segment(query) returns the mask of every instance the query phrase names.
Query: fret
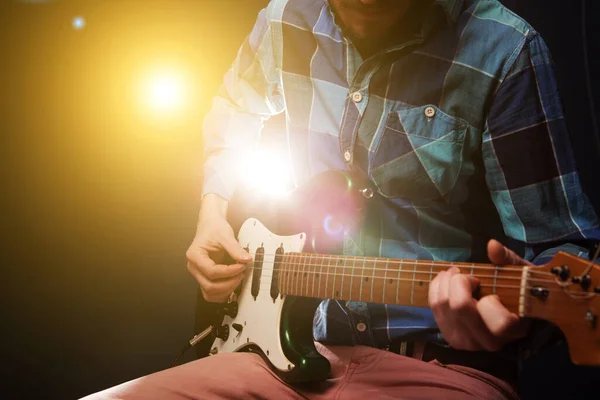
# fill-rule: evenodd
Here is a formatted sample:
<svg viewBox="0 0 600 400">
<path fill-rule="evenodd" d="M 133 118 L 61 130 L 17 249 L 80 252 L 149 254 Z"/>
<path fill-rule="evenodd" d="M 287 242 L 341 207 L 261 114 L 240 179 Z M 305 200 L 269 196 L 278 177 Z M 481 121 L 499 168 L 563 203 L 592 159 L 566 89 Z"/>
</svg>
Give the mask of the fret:
<svg viewBox="0 0 600 400">
<path fill-rule="evenodd" d="M 313 260 L 315 257 L 319 257 L 317 255 L 311 254 L 311 255 L 307 264 L 303 275 L 303 280 L 306 279 L 306 296 L 309 297 L 310 283 L 310 279 L 312 272 L 312 266 L 314 265 Z"/>
<path fill-rule="evenodd" d="M 292 290 L 291 279 L 292 281 L 292 268 L 294 268 L 294 257 L 296 257 L 296 254 L 292 253 L 291 255 L 290 253 L 290 258 L 289 263 L 286 269 L 287 269 L 287 275 L 285 278 L 285 292 L 289 294 Z"/>
<path fill-rule="evenodd" d="M 430 283 L 433 279 L 433 274 L 434 260 L 432 260 L 431 263 L 430 268 L 429 281 Z"/>
<path fill-rule="evenodd" d="M 525 305 L 526 298 L 525 294 L 526 290 L 528 274 L 529 267 L 525 266 L 523 269 L 522 273 L 520 289 L 519 304 L 518 313 L 519 317 L 524 317 L 525 315 L 525 311 L 526 303 Z"/>
<path fill-rule="evenodd" d="M 323 272 L 323 266 L 324 262 L 325 261 L 321 260 L 320 267 L 320 271 L 318 277 L 317 276 L 318 281 L 317 298 L 321 298 L 321 293 L 320 295 L 321 287 L 321 279 Z"/>
<path fill-rule="evenodd" d="M 302 284 L 300 278 L 301 273 L 300 271 L 304 262 L 306 257 L 303 255 L 301 255 L 298 263 L 297 268 L 294 274 L 294 277 L 296 281 L 296 287 L 295 294 L 298 295 L 301 293 L 302 288 Z M 298 283 L 300 280 L 300 290 L 298 290 Z"/>
<path fill-rule="evenodd" d="M 496 266 L 494 272 L 493 289 L 493 294 L 496 294 L 496 284 L 498 272 L 498 266 Z"/>
<path fill-rule="evenodd" d="M 403 260 L 401 258 L 399 261 L 398 275 L 396 285 L 396 304 L 400 304 L 399 299 L 399 291 L 401 272 L 402 268 L 402 264 Z"/>
<path fill-rule="evenodd" d="M 309 296 L 314 298 L 314 286 L 315 274 L 315 270 L 316 262 L 318 262 L 319 256 L 317 255 L 315 255 L 316 259 L 315 264 L 311 265 L 311 267 L 309 270 L 308 281 L 309 283 L 312 276 L 311 293 L 311 295 L 312 296 Z"/>
<path fill-rule="evenodd" d="M 351 273 L 349 289 L 349 294 L 348 298 L 352 297 L 353 280 L 354 276 L 354 269 L 356 261 L 356 256 L 353 257 L 352 266 L 352 273 Z"/>
<path fill-rule="evenodd" d="M 470 275 L 472 276 L 474 275 L 474 271 L 475 265 L 474 263 L 471 264 L 471 268 Z"/>
<path fill-rule="evenodd" d="M 359 296 L 359 300 L 362 301 L 363 301 L 363 280 L 365 268 L 366 261 L 366 257 L 363 257 L 363 263 L 362 267 L 360 283 Z"/>
<path fill-rule="evenodd" d="M 313 255 L 314 254 L 307 254 L 302 265 L 302 269 L 298 277 L 300 280 L 300 288 L 299 295 L 303 296 L 304 290 L 305 280 L 307 264 L 310 264 L 310 261 Z M 306 284 L 306 290 L 308 290 L 308 284 Z"/>
<path fill-rule="evenodd" d="M 293 291 L 296 296 L 298 293 L 298 281 L 297 277 L 298 271 L 300 267 L 300 263 L 302 259 L 303 255 L 299 254 L 297 257 L 296 261 L 293 268 L 292 281 L 294 284 L 294 289 Z"/>
<path fill-rule="evenodd" d="M 330 256 L 328 260 L 328 263 L 326 277 L 326 281 L 324 293 L 323 298 L 327 298 L 328 294 L 327 290 L 330 271 L 331 261 L 333 257 Z"/>
<path fill-rule="evenodd" d="M 302 266 L 305 261 L 306 255 L 302 254 L 299 258 L 298 263 L 296 267 L 296 269 L 294 273 L 294 277 L 296 282 L 296 288 L 295 293 L 296 295 L 300 295 L 302 288 L 302 283 L 300 278 L 301 276 L 301 272 Z"/>
<path fill-rule="evenodd" d="M 285 286 L 284 288 L 285 281 L 284 283 L 285 277 L 285 270 L 286 260 L 287 254 L 283 253 L 282 255 L 281 264 L 281 268 L 280 270 L 281 272 L 278 277 L 278 285 L 280 293 L 285 293 Z"/>
<path fill-rule="evenodd" d="M 373 302 L 374 284 L 375 278 L 376 265 L 377 265 L 376 261 L 372 261 L 373 263 L 372 273 L 371 284 L 370 302 Z"/>
<path fill-rule="evenodd" d="M 339 258 L 341 259 L 339 260 L 343 262 L 343 266 L 341 276 L 341 281 L 340 296 L 343 300 L 344 296 L 343 292 L 344 288 L 345 272 L 346 263 L 344 262 L 347 261 L 343 258 Z"/>
<path fill-rule="evenodd" d="M 295 285 L 294 294 L 298 295 L 298 281 L 297 277 L 298 271 L 300 267 L 300 263 L 302 258 L 302 254 L 299 254 L 293 267 L 292 281 Z"/>
<path fill-rule="evenodd" d="M 411 286 L 411 291 L 410 302 L 412 306 L 414 303 L 414 287 L 416 276 L 416 270 L 417 266 L 416 263 L 413 263 L 413 276 Z"/>
<path fill-rule="evenodd" d="M 333 274 L 333 281 L 332 290 L 332 294 L 331 298 L 335 298 L 335 285 L 337 274 L 338 260 L 336 257 L 334 265 L 335 271 Z"/>
<path fill-rule="evenodd" d="M 386 259 L 385 272 L 382 291 L 382 303 L 384 304 L 386 303 L 385 298 L 386 289 L 388 268 L 389 263 L 389 259 Z"/>
<path fill-rule="evenodd" d="M 314 257 L 318 257 L 318 255 L 311 254 L 309 257 L 309 260 L 307 265 L 305 265 L 305 269 L 303 275 L 303 280 L 306 279 L 306 296 L 309 297 L 309 287 L 310 277 L 312 272 L 313 260 Z"/>
<path fill-rule="evenodd" d="M 299 256 L 298 254 L 294 254 L 290 265 L 288 279 L 288 292 L 291 293 L 293 292 L 293 285 L 294 281 L 293 277 L 294 269 L 296 265 L 297 259 Z"/>
<path fill-rule="evenodd" d="M 314 256 L 316 255 L 312 254 L 308 257 L 308 262 L 304 267 L 304 272 L 302 275 L 302 281 L 306 280 L 306 297 L 308 297 L 308 293 L 310 284 L 310 274 L 312 270 L 313 260 Z"/>
<path fill-rule="evenodd" d="M 313 268 L 317 265 L 315 264 L 310 268 L 308 277 L 308 281 L 309 283 L 312 276 L 311 295 L 312 296 L 309 296 L 314 298 L 314 290 L 315 268 Z M 320 256 L 315 256 L 317 257 L 317 261 L 315 262 L 318 262 L 318 257 Z"/>
</svg>

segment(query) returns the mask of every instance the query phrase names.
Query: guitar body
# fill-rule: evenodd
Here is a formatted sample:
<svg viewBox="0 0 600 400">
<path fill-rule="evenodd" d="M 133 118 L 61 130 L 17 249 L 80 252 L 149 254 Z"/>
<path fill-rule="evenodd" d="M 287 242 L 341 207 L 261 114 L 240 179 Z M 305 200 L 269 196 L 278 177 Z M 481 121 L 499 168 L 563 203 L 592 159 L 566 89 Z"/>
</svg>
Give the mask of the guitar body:
<svg viewBox="0 0 600 400">
<path fill-rule="evenodd" d="M 218 332 L 197 345 L 196 352 L 199 358 L 224 352 L 253 352 L 260 355 L 280 378 L 291 383 L 320 381 L 328 378 L 330 369 L 329 362 L 315 350 L 312 332 L 314 313 L 321 299 L 280 295 L 276 287 L 276 272 L 277 254 L 296 252 L 321 252 L 332 254 L 341 253 L 343 230 L 348 228 L 351 221 L 355 221 L 362 204 L 346 174 L 340 173 L 327 173 L 285 199 L 274 200 L 246 195 L 236 197 L 230 202 L 228 218 L 241 245 L 254 256 L 254 261 L 248 269 L 241 285 L 231 296 L 228 311 L 223 311 L 223 305 L 205 302 L 199 290 L 196 315 L 196 332 L 200 332 L 209 326 L 222 327 Z M 231 305 L 237 305 L 237 312 L 231 312 Z"/>
<path fill-rule="evenodd" d="M 341 255 L 343 234 L 362 219 L 365 199 L 380 201 L 364 181 L 352 180 L 344 173 L 329 172 L 321 175 L 288 198 L 276 200 L 252 195 L 250 190 L 230 201 L 228 218 L 239 242 L 253 257 L 243 281 L 225 304 L 207 303 L 199 291 L 196 316 L 196 333 L 213 326 L 212 335 L 197 344 L 197 354 L 199 358 L 224 352 L 253 352 L 260 355 L 274 372 L 286 382 L 295 383 L 321 381 L 328 378 L 330 370 L 329 362 L 315 350 L 312 333 L 314 313 L 323 298 L 405 306 L 428 307 L 428 289 L 436 274 L 453 266 L 479 280 L 478 292 L 481 296 L 496 295 L 507 309 L 519 317 L 541 319 L 554 323 L 561 329 L 568 341 L 571 360 L 580 365 L 600 365 L 600 265 L 561 251 L 545 266 L 506 266 L 426 260 L 409 260 Z"/>
</svg>

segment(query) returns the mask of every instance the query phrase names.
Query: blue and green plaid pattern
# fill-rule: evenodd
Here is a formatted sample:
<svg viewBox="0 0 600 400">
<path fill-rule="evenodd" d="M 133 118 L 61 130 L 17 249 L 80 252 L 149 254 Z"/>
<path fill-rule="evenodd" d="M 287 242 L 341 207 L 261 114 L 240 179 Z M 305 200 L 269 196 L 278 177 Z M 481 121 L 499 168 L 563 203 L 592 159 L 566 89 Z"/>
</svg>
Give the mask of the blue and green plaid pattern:
<svg viewBox="0 0 600 400">
<path fill-rule="evenodd" d="M 558 250 L 581 251 L 571 243 L 600 238 L 599 223 L 581 187 L 569 141 L 549 52 L 540 36 L 527 23 L 494 0 L 419 1 L 398 30 L 394 44 L 365 61 L 349 39 L 345 38 L 326 0 L 274 0 L 259 15 L 253 31 L 242 46 L 204 124 L 206 157 L 204 192 L 231 198 L 237 179 L 230 166 L 243 151 L 258 141 L 263 122 L 273 114 L 285 112 L 288 143 L 295 181 L 298 185 L 327 170 L 351 170 L 367 175 L 378 193 L 370 202 L 362 229 L 346 235 L 345 250 L 347 254 L 435 260 L 485 262 L 485 241 L 494 236 L 521 249 L 528 259 L 542 263 Z M 435 322 L 429 310 L 404 307 L 325 301 L 316 316 L 315 337 L 322 341 L 386 346 L 390 341 L 411 334 L 429 332 L 435 337 Z M 364 332 L 353 328 L 361 321 L 369 327 Z"/>
</svg>

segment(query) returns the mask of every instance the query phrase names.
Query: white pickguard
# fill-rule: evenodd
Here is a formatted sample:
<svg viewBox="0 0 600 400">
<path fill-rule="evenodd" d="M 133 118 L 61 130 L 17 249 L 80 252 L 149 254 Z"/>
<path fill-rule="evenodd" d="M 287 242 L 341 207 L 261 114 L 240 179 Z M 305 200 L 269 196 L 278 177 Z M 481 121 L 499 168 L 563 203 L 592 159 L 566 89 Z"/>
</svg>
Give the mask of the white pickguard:
<svg viewBox="0 0 600 400">
<path fill-rule="evenodd" d="M 303 233 L 292 236 L 279 236 L 272 233 L 262 224 L 257 220 L 252 218 L 245 221 L 237 236 L 242 247 L 247 247 L 253 256 L 258 248 L 264 246 L 264 258 L 260 281 L 260 290 L 255 300 L 251 293 L 253 269 L 248 269 L 241 292 L 237 297 L 233 293 L 232 300 L 238 301 L 238 315 L 234 318 L 225 315 L 223 323 L 229 325 L 230 333 L 227 341 L 216 338 L 212 353 L 219 352 L 234 352 L 248 344 L 254 344 L 259 346 L 275 367 L 283 371 L 293 368 L 294 364 L 284 356 L 279 336 L 280 332 L 281 313 L 285 297 L 278 296 L 274 301 L 271 296 L 270 292 L 275 252 L 282 245 L 286 253 L 293 252 L 301 252 L 307 236 Z M 232 326 L 233 322 L 243 326 L 242 331 L 238 333 Z"/>
</svg>

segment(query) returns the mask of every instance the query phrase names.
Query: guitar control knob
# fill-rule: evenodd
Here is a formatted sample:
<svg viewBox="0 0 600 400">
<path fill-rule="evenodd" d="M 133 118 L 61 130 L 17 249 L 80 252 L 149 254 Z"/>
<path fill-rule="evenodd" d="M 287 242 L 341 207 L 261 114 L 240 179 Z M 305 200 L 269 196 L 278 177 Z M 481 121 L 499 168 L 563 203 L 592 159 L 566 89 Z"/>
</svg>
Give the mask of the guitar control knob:
<svg viewBox="0 0 600 400">
<path fill-rule="evenodd" d="M 232 325 L 232 329 L 233 328 L 239 333 L 243 330 L 243 326 L 241 324 L 237 323 L 233 323 Z"/>
<path fill-rule="evenodd" d="M 236 302 L 230 302 L 232 303 L 225 304 L 223 307 L 223 313 L 228 316 L 232 318 L 236 317 L 238 313 L 238 303 Z"/>
<path fill-rule="evenodd" d="M 218 328 L 217 332 L 216 337 L 221 339 L 226 342 L 229 336 L 229 326 L 227 325 L 222 325 L 222 326 Z"/>
<path fill-rule="evenodd" d="M 598 286 L 594 288 L 594 291 L 596 294 L 600 294 L 600 286 Z"/>
</svg>

